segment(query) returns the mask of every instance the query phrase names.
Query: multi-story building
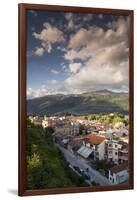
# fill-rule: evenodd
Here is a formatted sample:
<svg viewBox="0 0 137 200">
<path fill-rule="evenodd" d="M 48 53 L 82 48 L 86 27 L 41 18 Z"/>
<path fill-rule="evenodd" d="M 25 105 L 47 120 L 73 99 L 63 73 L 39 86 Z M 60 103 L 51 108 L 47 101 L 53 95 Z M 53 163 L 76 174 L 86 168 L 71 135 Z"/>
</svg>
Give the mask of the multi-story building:
<svg viewBox="0 0 137 200">
<path fill-rule="evenodd" d="M 108 140 L 106 143 L 106 159 L 111 162 L 115 162 L 113 163 L 118 164 L 118 149 L 122 147 L 119 143 L 118 145 L 118 141 L 114 140 Z"/>
<path fill-rule="evenodd" d="M 119 142 L 120 145 L 121 143 L 122 147 L 123 148 L 119 149 L 118 156 L 118 160 L 119 164 L 126 163 L 128 163 L 128 144 L 126 142 L 120 141 Z"/>
<path fill-rule="evenodd" d="M 127 162 L 128 162 L 128 144 L 122 141 L 116 140 L 108 140 L 106 141 L 105 154 L 105 159 L 111 162 L 114 162 L 116 164 Z"/>
<path fill-rule="evenodd" d="M 79 126 L 76 124 L 71 124 L 69 125 L 59 125 L 55 127 L 55 135 L 59 137 L 62 137 L 65 136 L 63 137 L 68 136 L 75 136 L 79 134 Z"/>
<path fill-rule="evenodd" d="M 83 144 L 79 150 L 78 151 L 78 152 L 82 157 L 87 158 L 90 156 L 93 160 L 104 160 L 105 148 L 105 138 L 104 136 L 100 136 L 95 134 L 89 134 L 85 136 L 83 140 Z"/>
</svg>

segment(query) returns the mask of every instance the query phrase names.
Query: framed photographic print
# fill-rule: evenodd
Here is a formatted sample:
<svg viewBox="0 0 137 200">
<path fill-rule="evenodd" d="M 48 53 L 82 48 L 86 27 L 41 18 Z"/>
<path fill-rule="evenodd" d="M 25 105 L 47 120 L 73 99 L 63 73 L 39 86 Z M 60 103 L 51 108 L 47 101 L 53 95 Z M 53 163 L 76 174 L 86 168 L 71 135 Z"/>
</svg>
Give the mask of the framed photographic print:
<svg viewBox="0 0 137 200">
<path fill-rule="evenodd" d="M 120 190 L 133 189 L 133 90 L 133 10 L 127 10 L 96 8 L 42 5 L 36 4 L 19 4 L 19 196 L 49 194 L 103 191 Z"/>
</svg>

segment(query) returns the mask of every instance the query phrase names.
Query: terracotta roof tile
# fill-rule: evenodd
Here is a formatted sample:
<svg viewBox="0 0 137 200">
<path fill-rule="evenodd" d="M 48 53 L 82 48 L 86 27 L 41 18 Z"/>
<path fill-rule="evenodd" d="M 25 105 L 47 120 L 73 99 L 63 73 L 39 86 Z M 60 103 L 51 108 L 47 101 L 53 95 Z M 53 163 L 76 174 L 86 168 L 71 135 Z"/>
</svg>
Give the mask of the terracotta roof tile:
<svg viewBox="0 0 137 200">
<path fill-rule="evenodd" d="M 104 136 L 100 136 L 93 134 L 89 134 L 85 136 L 84 139 L 86 141 L 90 142 L 92 144 L 97 145 L 101 143 L 105 140 L 105 137 Z"/>
</svg>

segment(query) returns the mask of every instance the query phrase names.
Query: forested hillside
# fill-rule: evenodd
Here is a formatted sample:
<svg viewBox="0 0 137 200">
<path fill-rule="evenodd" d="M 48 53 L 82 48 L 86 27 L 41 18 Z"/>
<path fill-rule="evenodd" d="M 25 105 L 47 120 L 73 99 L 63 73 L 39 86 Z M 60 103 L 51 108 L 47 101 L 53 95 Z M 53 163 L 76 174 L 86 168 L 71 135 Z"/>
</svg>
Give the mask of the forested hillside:
<svg viewBox="0 0 137 200">
<path fill-rule="evenodd" d="M 27 100 L 27 112 L 28 114 L 37 115 L 42 115 L 49 114 L 47 115 L 59 114 L 63 112 L 66 113 L 68 112 L 74 114 L 84 114 L 93 113 L 95 114 L 103 112 L 111 113 L 112 112 L 120 112 L 124 114 L 128 114 L 128 94 L 126 93 L 116 93 L 105 90 L 103 91 L 97 91 L 89 93 L 86 93 L 74 95 L 75 94 L 69 95 L 65 95 L 61 94 L 55 95 L 49 95 L 42 97 L 29 100 Z"/>
</svg>

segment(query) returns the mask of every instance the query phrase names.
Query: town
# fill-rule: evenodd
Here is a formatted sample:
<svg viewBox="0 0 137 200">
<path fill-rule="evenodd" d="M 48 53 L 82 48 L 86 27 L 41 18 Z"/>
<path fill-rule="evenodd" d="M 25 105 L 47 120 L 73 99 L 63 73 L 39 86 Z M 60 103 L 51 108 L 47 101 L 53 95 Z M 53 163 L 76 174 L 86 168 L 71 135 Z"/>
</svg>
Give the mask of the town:
<svg viewBox="0 0 137 200">
<path fill-rule="evenodd" d="M 129 130 L 128 115 L 126 116 L 119 113 L 102 113 L 100 114 L 76 115 L 69 114 L 67 115 L 45 116 L 35 116 L 29 115 L 28 118 L 32 124 L 38 126 L 42 126 L 44 130 L 49 127 L 53 129 L 53 133 L 52 136 L 54 143 L 60 150 L 63 154 L 69 166 L 74 172 L 80 176 L 84 177 L 85 181 L 90 185 L 107 185 L 124 184 L 128 182 L 128 150 Z"/>
</svg>

